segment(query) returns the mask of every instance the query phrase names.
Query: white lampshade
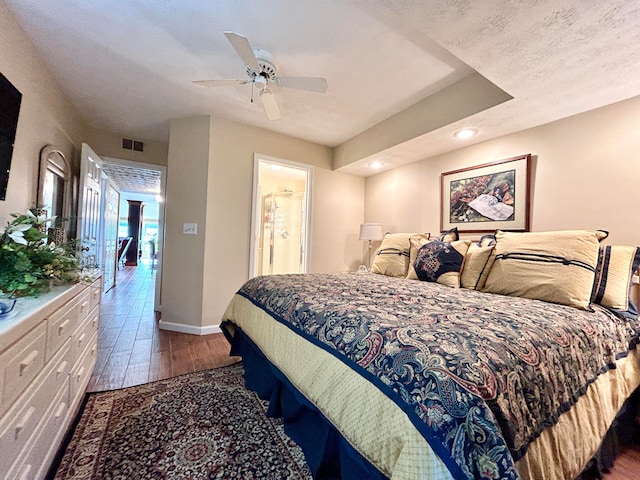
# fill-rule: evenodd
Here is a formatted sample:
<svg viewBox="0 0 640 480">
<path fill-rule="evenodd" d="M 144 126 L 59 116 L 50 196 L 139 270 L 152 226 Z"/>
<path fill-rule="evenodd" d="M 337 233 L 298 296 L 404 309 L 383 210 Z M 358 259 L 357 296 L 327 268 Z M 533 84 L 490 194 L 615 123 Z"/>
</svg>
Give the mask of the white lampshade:
<svg viewBox="0 0 640 480">
<path fill-rule="evenodd" d="M 361 240 L 378 241 L 383 239 L 383 232 L 381 223 L 364 223 L 360 225 L 360 234 L 359 239 Z"/>
</svg>

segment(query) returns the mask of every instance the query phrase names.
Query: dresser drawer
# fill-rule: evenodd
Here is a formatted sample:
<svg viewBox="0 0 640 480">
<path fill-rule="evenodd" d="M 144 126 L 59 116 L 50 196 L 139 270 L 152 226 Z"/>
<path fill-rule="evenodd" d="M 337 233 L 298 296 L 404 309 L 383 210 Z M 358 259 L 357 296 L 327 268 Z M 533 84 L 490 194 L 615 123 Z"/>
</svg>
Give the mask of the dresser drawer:
<svg viewBox="0 0 640 480">
<path fill-rule="evenodd" d="M 48 317 L 47 324 L 47 351 L 46 360 L 48 361 L 57 351 L 66 339 L 70 337 L 71 333 L 76 327 L 83 316 L 82 312 L 87 309 L 90 304 L 89 290 L 79 295 L 79 298 L 75 299 L 56 311 Z"/>
<path fill-rule="evenodd" d="M 81 354 L 71 371 L 70 381 L 71 393 L 71 402 L 80 394 L 83 393 L 89 380 L 97 358 L 97 331 L 88 341 L 85 349 Z"/>
<path fill-rule="evenodd" d="M 69 400 L 69 377 L 67 376 L 64 383 L 59 388 L 52 399 L 48 403 L 48 408 L 41 420 L 33 437 L 29 439 L 29 443 L 22 451 L 12 467 L 8 471 L 7 479 L 24 480 L 30 480 L 43 478 L 47 472 L 53 456 L 57 453 L 58 445 L 66 431 L 66 427 L 69 420 L 70 409 Z"/>
<path fill-rule="evenodd" d="M 4 380 L 0 413 L 4 412 L 25 388 L 36 376 L 45 365 L 45 355 L 47 324 L 43 322 L 24 336 L 0 355 L 0 366 Z"/>
<path fill-rule="evenodd" d="M 102 286 L 102 277 L 91 284 L 90 289 L 90 310 L 92 309 L 101 302 Z"/>
<path fill-rule="evenodd" d="M 86 318 L 82 319 L 73 333 L 71 337 L 72 344 L 71 346 L 73 358 L 77 358 L 83 351 L 96 331 L 97 332 L 99 324 L 99 314 L 100 316 L 99 306 L 96 306 L 89 314 Z"/>
<path fill-rule="evenodd" d="M 31 437 L 38 428 L 39 423 L 51 405 L 53 396 L 69 404 L 69 375 L 71 367 L 71 360 L 69 354 L 69 341 L 60 350 L 58 355 L 53 359 L 36 379 L 37 388 L 31 388 L 24 393 L 2 419 L 0 427 L 0 472 L 6 472 L 11 464 L 26 445 L 32 443 Z"/>
</svg>

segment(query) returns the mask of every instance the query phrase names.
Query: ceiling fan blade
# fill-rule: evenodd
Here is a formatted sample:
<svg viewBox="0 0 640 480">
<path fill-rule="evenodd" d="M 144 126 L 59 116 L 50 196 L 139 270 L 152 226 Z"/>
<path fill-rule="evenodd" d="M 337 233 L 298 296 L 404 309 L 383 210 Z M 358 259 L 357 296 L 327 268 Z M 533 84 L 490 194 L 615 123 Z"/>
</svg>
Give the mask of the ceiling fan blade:
<svg viewBox="0 0 640 480">
<path fill-rule="evenodd" d="M 269 120 L 277 120 L 281 118 L 280 110 L 273 94 L 270 90 L 266 89 L 260 90 L 260 95 L 265 113 Z"/>
<path fill-rule="evenodd" d="M 224 33 L 230 43 L 244 62 L 244 64 L 257 72 L 261 70 L 253 50 L 247 38 L 240 34 L 229 31 L 224 32 Z"/>
<path fill-rule="evenodd" d="M 277 82 L 281 87 L 288 88 L 311 91 L 320 93 L 324 93 L 327 91 L 328 85 L 325 78 L 315 77 L 278 77 Z"/>
<path fill-rule="evenodd" d="M 193 83 L 206 87 L 213 87 L 233 85 L 243 84 L 250 83 L 250 80 L 238 79 L 215 79 L 213 80 L 206 80 L 194 81 Z"/>
</svg>

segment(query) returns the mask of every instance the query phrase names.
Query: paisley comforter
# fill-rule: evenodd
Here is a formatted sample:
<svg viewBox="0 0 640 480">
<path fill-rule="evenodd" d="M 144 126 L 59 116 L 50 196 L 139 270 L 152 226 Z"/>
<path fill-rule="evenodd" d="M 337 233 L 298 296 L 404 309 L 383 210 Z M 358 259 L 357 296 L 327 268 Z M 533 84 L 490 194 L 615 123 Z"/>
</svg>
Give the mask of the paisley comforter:
<svg viewBox="0 0 640 480">
<path fill-rule="evenodd" d="M 596 306 L 590 312 L 538 301 L 449 288 L 438 284 L 400 279 L 371 274 L 311 274 L 257 277 L 248 282 L 236 293 L 278 322 L 359 373 L 401 409 L 443 462 L 453 478 L 499 479 L 520 478 L 516 463 L 545 428 L 555 424 L 563 412 L 569 410 L 600 375 L 615 367 L 618 359 L 626 356 L 640 341 L 640 326 L 638 322 L 621 319 Z"/>
</svg>

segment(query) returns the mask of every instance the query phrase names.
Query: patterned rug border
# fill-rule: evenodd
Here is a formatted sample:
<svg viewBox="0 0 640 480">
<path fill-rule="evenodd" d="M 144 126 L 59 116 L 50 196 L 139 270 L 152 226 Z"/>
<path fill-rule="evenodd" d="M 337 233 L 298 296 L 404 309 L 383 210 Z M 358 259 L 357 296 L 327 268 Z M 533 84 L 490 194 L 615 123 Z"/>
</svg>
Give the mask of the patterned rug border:
<svg viewBox="0 0 640 480">
<path fill-rule="evenodd" d="M 242 361 L 230 365 L 193 372 L 139 385 L 103 391 L 86 393 L 46 478 L 95 478 L 90 473 L 103 474 L 109 478 L 140 478 L 226 478 L 231 473 L 240 478 L 262 478 L 260 468 L 267 468 L 270 472 L 291 479 L 310 479 L 311 475 L 300 448 L 284 433 L 281 420 L 265 417 L 266 403 L 244 387 Z M 256 448 L 261 449 L 254 459 L 249 456 Z M 274 458 L 281 459 L 281 465 L 274 464 Z"/>
</svg>

